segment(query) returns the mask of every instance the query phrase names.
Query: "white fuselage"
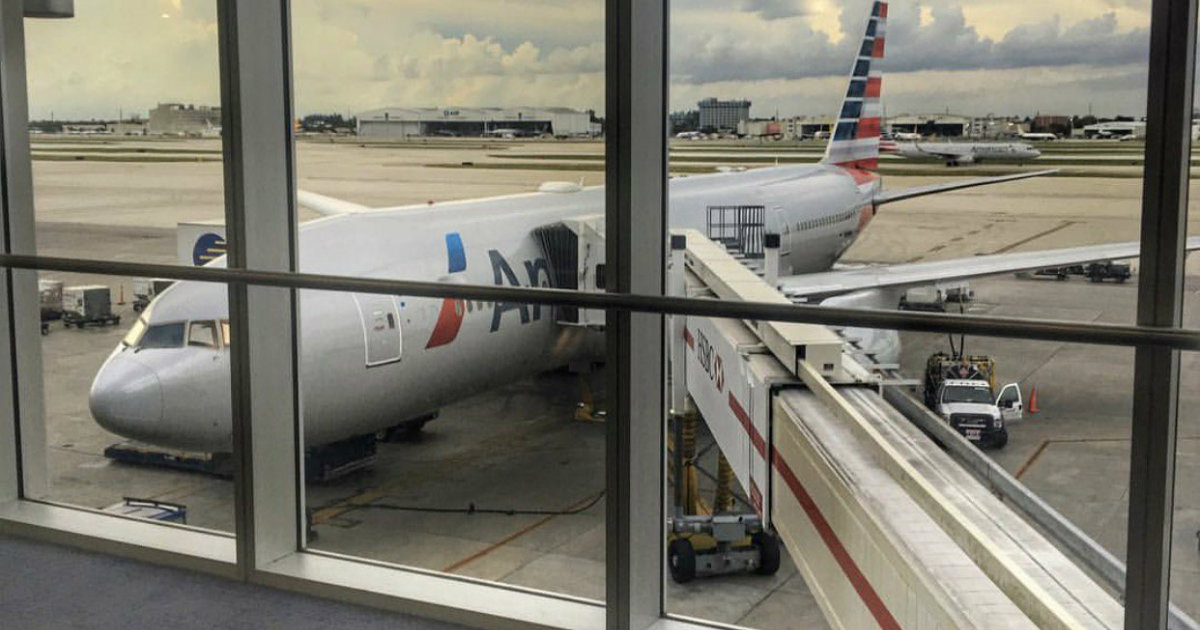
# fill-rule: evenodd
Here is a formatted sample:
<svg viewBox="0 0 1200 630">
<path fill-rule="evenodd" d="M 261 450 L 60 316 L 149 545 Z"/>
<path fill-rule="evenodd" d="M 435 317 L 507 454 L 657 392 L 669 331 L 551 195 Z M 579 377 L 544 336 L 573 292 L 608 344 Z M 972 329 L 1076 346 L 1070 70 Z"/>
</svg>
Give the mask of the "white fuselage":
<svg viewBox="0 0 1200 630">
<path fill-rule="evenodd" d="M 299 305 L 301 392 L 306 444 L 317 445 L 380 430 L 490 387 L 579 360 L 602 359 L 602 336 L 584 328 L 558 325 L 551 307 L 390 296 L 374 296 L 303 290 Z M 534 229 L 570 218 L 604 213 L 604 189 L 594 188 L 575 192 L 530 194 L 333 216 L 300 227 L 299 254 L 301 272 L 362 277 L 524 286 L 553 286 L 550 274 Z M 761 205 L 765 210 L 767 231 L 781 234 L 781 275 L 827 270 L 852 243 L 870 219 L 880 180 L 828 166 L 789 166 L 671 180 L 670 187 L 670 226 L 704 231 L 710 205 Z M 116 434 L 165 447 L 215 452 L 231 449 L 229 356 L 225 342 L 203 347 L 186 338 L 171 347 L 118 346 L 94 381 L 89 404 L 98 423 Z M 161 294 L 142 316 L 147 327 L 213 322 L 228 321 L 227 289 L 221 284 L 181 282 Z M 450 241 L 461 243 L 461 256 L 456 267 Z M 460 323 L 447 329 L 438 322 L 447 317 Z"/>
<path fill-rule="evenodd" d="M 932 159 L 943 160 L 950 164 L 979 163 L 985 161 L 1016 161 L 1040 158 L 1041 152 L 1027 143 L 975 143 L 953 142 L 902 142 L 896 144 L 894 152 L 904 157 L 914 159 Z"/>
</svg>

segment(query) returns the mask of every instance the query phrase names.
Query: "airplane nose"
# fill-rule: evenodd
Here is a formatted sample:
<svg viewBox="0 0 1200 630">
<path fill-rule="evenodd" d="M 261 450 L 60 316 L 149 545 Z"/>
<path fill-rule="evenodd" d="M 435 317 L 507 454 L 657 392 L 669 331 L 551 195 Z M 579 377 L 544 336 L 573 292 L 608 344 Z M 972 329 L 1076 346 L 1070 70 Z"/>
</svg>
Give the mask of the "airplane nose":
<svg viewBox="0 0 1200 630">
<path fill-rule="evenodd" d="M 163 398 L 161 385 L 154 371 L 130 357 L 117 356 L 108 362 L 95 377 L 89 396 L 89 407 L 94 418 L 102 427 L 121 436 L 137 439 L 152 435 L 158 431 L 163 415 Z"/>
</svg>

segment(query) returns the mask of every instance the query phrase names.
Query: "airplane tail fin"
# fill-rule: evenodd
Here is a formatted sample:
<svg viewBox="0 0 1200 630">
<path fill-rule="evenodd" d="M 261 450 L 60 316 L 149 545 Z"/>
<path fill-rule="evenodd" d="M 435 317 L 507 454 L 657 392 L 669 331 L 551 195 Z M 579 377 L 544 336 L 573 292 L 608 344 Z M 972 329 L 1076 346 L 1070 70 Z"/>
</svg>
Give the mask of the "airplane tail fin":
<svg viewBox="0 0 1200 630">
<path fill-rule="evenodd" d="M 852 68 L 848 89 L 828 144 L 823 163 L 858 169 L 872 170 L 877 169 L 880 145 L 881 112 L 880 95 L 882 74 L 880 66 L 884 56 L 885 28 L 888 9 L 887 1 L 875 0 L 859 50 Z"/>
</svg>

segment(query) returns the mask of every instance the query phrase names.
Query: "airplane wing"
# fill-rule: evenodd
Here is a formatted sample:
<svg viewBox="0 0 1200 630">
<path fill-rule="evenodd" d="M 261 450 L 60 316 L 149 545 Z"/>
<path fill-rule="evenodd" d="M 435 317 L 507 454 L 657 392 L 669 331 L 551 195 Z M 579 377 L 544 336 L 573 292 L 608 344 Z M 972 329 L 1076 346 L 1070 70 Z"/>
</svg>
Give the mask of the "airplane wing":
<svg viewBox="0 0 1200 630">
<path fill-rule="evenodd" d="M 781 277 L 778 284 L 781 291 L 790 298 L 833 295 L 864 289 L 915 285 L 1051 267 L 1057 267 L 1106 260 L 1138 257 L 1140 248 L 1138 241 L 1060 249 L 988 255 L 948 260 L 857 268 Z M 1187 252 L 1200 249 L 1200 237 L 1190 237 L 1186 243 Z"/>
<path fill-rule="evenodd" d="M 297 190 L 297 201 L 299 205 L 314 211 L 320 214 L 328 216 L 369 211 L 370 208 L 357 204 L 307 191 Z"/>
<path fill-rule="evenodd" d="M 883 191 L 877 194 L 874 199 L 875 206 L 932 194 L 1023 179 L 1048 175 L 1058 172 L 1058 169 L 1051 169 L 993 177 L 976 178 L 954 181 L 938 184 L 910 188 L 894 191 Z"/>
</svg>

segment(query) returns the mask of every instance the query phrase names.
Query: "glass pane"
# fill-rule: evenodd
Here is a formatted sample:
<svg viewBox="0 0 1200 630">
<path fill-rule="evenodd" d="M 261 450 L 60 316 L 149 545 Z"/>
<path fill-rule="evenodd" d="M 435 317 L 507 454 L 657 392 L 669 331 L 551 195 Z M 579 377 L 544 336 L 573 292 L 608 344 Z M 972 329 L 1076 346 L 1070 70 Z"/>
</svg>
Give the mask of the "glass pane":
<svg viewBox="0 0 1200 630">
<path fill-rule="evenodd" d="M 581 330 L 576 334 L 555 330 L 559 309 L 522 305 L 307 291 L 301 293 L 305 421 L 307 500 L 312 525 L 308 547 L 588 598 L 604 599 L 604 399 L 602 335 Z M 429 345 L 437 336 L 422 321 L 434 308 L 462 316 L 455 336 L 435 355 Z M 501 333 L 489 332 L 496 313 L 501 313 Z M 520 312 L 530 315 L 530 324 L 520 324 Z"/>
<path fill-rule="evenodd" d="M 70 20 L 26 20 L 26 39 L 31 141 L 38 252 L 50 256 L 197 265 L 221 255 L 225 249 L 221 124 L 216 5 L 212 0 L 173 2 L 153 0 L 118 0 L 93 9 L 81 7 Z"/>
<path fill-rule="evenodd" d="M 1086 3 L 1052 24 L 1020 11 L 998 13 L 976 7 L 933 8 L 905 2 L 889 5 L 887 18 L 867 27 L 871 1 L 822 5 L 743 3 L 720 7 L 707 1 L 672 2 L 671 169 L 680 198 L 691 187 L 685 178 L 707 173 L 705 188 L 725 176 L 727 198 L 702 200 L 693 224 L 728 242 L 733 236 L 715 231 L 724 218 L 714 214 L 729 206 L 762 205 L 767 226 L 781 234 L 781 275 L 821 273 L 840 266 L 888 266 L 891 278 L 903 270 L 947 288 L 969 285 L 972 277 L 990 268 L 1017 277 L 1003 289 L 1016 292 L 1070 291 L 1070 296 L 1039 306 L 993 312 L 997 315 L 1093 321 L 1097 312 L 1091 301 L 1133 303 L 1138 267 L 1119 257 L 1138 238 L 1141 201 L 1148 12 L 1135 8 L 1115 14 L 1106 3 Z M 1081 55 L 1072 42 L 1084 32 L 1105 50 L 1121 50 L 1109 64 Z M 1055 169 L 1044 176 L 955 190 L 951 188 L 974 178 L 1029 174 Z M 783 179 L 819 163 L 850 166 L 848 175 Z M 1114 65 L 1121 67 L 1121 78 L 1100 88 L 1087 77 L 1109 73 Z M 1133 322 L 1133 309 L 1105 309 L 1110 321 Z M 1053 257 L 1042 252 L 1083 246 L 1094 248 Z M 839 185 L 857 185 L 861 196 L 834 194 Z M 929 187 L 945 187 L 934 194 L 905 197 Z M 1066 64 L 1082 64 L 1080 71 L 1060 72 Z M 738 195 L 737 181 L 754 191 Z"/>
<path fill-rule="evenodd" d="M 669 560 L 668 612 L 742 626 L 763 628 L 907 626 L 936 625 L 961 615 L 968 627 L 1027 627 L 1041 614 L 1003 575 L 1013 565 L 1086 627 L 1122 627 L 1123 612 L 1116 585 L 1104 581 L 1095 555 L 1077 555 L 1068 542 L 1067 524 L 1083 531 L 1086 545 L 1125 558 L 1133 354 L 1130 349 L 1037 341 L 841 328 L 818 328 L 687 317 L 672 357 L 682 356 L 683 374 L 672 370 L 671 400 L 683 403 L 671 422 L 668 498 Z M 766 350 L 755 344 L 765 329 L 803 339 L 808 368 L 791 370 L 774 342 Z M 1027 508 L 1030 498 L 1044 500 L 1050 511 Z M 693 249 L 689 261 L 701 261 L 704 252 Z"/>
<path fill-rule="evenodd" d="M 226 349 L 214 344 L 184 344 L 188 320 L 195 341 L 205 329 L 212 340 L 214 314 L 225 309 L 227 287 L 219 284 L 187 282 L 166 288 L 160 281 L 156 292 L 138 301 L 120 300 L 118 288 L 129 279 L 43 271 L 41 279 L 44 428 L 33 416 L 24 415 L 22 429 L 34 435 L 45 434 L 45 451 L 25 454 L 26 496 L 112 513 L 232 532 L 234 525 L 229 357 Z"/>
<path fill-rule="evenodd" d="M 299 246 L 302 271 L 451 283 L 600 290 L 605 248 L 603 212 L 604 2 L 589 0 L 567 3 L 474 1 L 449 5 L 379 2 L 349 6 L 307 1 L 293 3 L 299 196 L 302 208 Z M 603 439 L 603 314 L 512 303 L 304 291 L 301 296 L 302 372 L 312 531 L 308 547 L 597 600 L 604 599 Z"/>
<path fill-rule="evenodd" d="M 1200 476 L 1200 398 L 1194 384 L 1200 381 L 1200 352 L 1183 352 L 1180 361 L 1179 403 L 1175 471 L 1174 506 L 1172 528 L 1171 566 L 1169 595 L 1171 603 L 1193 620 L 1200 619 L 1200 599 L 1194 595 L 1200 591 Z M 1200 245 L 1200 190 L 1195 184 L 1195 166 L 1197 142 L 1200 137 L 1200 122 L 1194 114 L 1189 138 L 1193 180 L 1189 192 L 1187 233 L 1189 238 L 1188 246 L 1193 252 L 1185 258 L 1183 288 L 1183 326 L 1194 330 L 1200 327 L 1200 256 L 1193 253 Z"/>
<path fill-rule="evenodd" d="M 1173 535 L 1171 554 L 1170 599 L 1173 604 L 1193 619 L 1200 619 L 1200 600 L 1193 595 L 1200 591 L 1200 393 L 1193 387 L 1182 386 L 1180 390 L 1180 400 L 1174 506 Z M 1196 383 L 1200 376 L 1200 352 L 1184 352 L 1181 358 L 1181 384 Z M 1191 313 L 1200 312 L 1193 307 Z"/>
</svg>

